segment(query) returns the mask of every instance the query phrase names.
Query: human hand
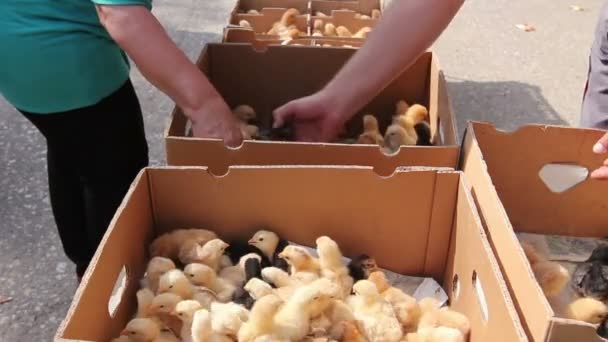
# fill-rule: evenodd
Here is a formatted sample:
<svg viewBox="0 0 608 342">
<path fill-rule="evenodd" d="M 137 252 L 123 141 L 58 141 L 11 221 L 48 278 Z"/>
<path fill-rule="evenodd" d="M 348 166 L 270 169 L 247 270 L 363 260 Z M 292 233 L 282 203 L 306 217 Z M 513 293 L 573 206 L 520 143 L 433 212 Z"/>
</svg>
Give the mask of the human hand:
<svg viewBox="0 0 608 342">
<path fill-rule="evenodd" d="M 186 115 L 190 118 L 192 125 L 192 132 L 194 137 L 205 138 L 211 138 L 222 139 L 227 146 L 236 147 L 240 145 L 242 141 L 242 136 L 239 125 L 228 106 L 222 98 L 206 100 L 202 107 L 189 113 L 185 109 Z"/>
<path fill-rule="evenodd" d="M 608 153 L 608 132 L 593 146 L 593 152 L 597 154 L 604 154 Z M 601 180 L 608 180 L 608 159 L 606 159 L 601 167 L 595 170 L 591 174 L 591 178 Z"/>
<path fill-rule="evenodd" d="M 294 131 L 296 141 L 315 142 L 330 142 L 335 140 L 343 129 L 348 117 L 344 112 L 340 111 L 325 93 L 320 92 L 313 95 L 294 100 L 282 106 L 274 111 L 274 121 L 273 128 L 279 128 L 287 124 L 292 124 Z"/>
</svg>

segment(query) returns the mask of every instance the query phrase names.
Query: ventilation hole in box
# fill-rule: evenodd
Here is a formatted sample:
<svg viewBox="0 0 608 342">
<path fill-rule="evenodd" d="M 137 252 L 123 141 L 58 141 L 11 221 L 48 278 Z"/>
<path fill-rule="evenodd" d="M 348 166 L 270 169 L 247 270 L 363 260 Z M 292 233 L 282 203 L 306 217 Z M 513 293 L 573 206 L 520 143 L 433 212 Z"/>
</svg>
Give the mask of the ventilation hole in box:
<svg viewBox="0 0 608 342">
<path fill-rule="evenodd" d="M 118 276 L 113 289 L 112 294 L 109 300 L 108 305 L 108 311 L 111 317 L 114 317 L 117 309 L 119 307 L 123 297 L 123 295 L 126 289 L 127 281 L 127 270 L 125 266 L 123 266 Z"/>
<path fill-rule="evenodd" d="M 546 164 L 539 172 L 539 177 L 548 188 L 551 191 L 555 193 L 562 193 L 570 189 L 586 180 L 589 174 L 589 170 L 587 168 L 574 164 L 553 163 L 551 164 Z"/>
<path fill-rule="evenodd" d="M 473 271 L 472 280 L 473 284 L 473 288 L 475 292 L 478 303 L 480 307 L 483 320 L 486 322 L 488 321 L 489 312 L 487 304 L 486 296 L 480 279 L 479 279 L 476 271 Z"/>
<path fill-rule="evenodd" d="M 456 274 L 455 274 L 452 281 L 452 296 L 451 301 L 452 303 L 458 300 L 460 293 L 460 287 L 459 276 Z"/>
</svg>

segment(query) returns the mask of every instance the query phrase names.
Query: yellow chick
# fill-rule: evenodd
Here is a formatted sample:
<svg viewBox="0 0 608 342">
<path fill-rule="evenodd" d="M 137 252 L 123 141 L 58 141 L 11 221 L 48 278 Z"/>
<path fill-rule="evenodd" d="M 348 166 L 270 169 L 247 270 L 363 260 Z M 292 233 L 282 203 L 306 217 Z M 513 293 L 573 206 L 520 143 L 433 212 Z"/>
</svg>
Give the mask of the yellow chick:
<svg viewBox="0 0 608 342">
<path fill-rule="evenodd" d="M 393 120 L 393 124 L 388 127 L 385 134 L 385 145 L 388 151 L 392 153 L 396 152 L 401 145 L 416 145 L 418 142 L 418 135 L 415 129 L 415 126 L 428 118 L 428 110 L 423 106 L 416 104 L 409 107 L 405 114 L 396 116 Z"/>
<path fill-rule="evenodd" d="M 210 266 L 213 270 L 217 272 L 224 252 L 229 245 L 220 239 L 214 239 L 205 243 L 202 247 L 198 244 L 193 246 L 189 245 L 185 245 L 180 251 L 179 256 L 180 261 L 184 264 L 197 263 L 201 263 Z"/>
<path fill-rule="evenodd" d="M 349 29 L 344 26 L 339 26 L 337 27 L 336 28 L 336 34 L 340 37 L 352 37 L 353 34 L 352 33 Z"/>
<path fill-rule="evenodd" d="M 466 342 L 465 338 L 462 333 L 458 330 L 453 328 L 445 327 L 439 327 L 433 328 L 424 328 L 415 333 L 410 333 L 406 335 L 405 342 Z"/>
<path fill-rule="evenodd" d="M 597 324 L 601 322 L 608 317 L 608 307 L 602 302 L 590 297 L 586 297 L 577 299 L 568 305 L 567 310 L 567 317 L 571 319 L 582 321 L 593 324 Z"/>
<path fill-rule="evenodd" d="M 273 334 L 280 338 L 290 340 L 300 340 L 306 336 L 310 329 L 310 321 L 313 316 L 313 311 L 318 310 L 318 302 L 324 301 L 328 298 L 322 294 L 322 290 L 316 285 L 310 284 L 298 288 L 285 304 L 279 310 L 275 316 L 273 324 L 274 325 Z"/>
<path fill-rule="evenodd" d="M 384 145 L 384 137 L 381 135 L 378 122 L 376 118 L 372 115 L 365 115 L 363 118 L 363 133 L 358 137 L 357 144 L 376 144 L 382 146 Z"/>
<path fill-rule="evenodd" d="M 350 295 L 353 284 L 353 279 L 349 274 L 349 268 L 342 262 L 343 255 L 337 243 L 327 236 L 322 236 L 316 239 L 317 252 L 319 256 L 319 260 L 322 276 L 336 283 L 340 287 L 341 293 L 340 298 L 343 299 Z"/>
<path fill-rule="evenodd" d="M 178 318 L 182 322 L 182 326 L 180 334 L 182 341 L 189 342 L 193 341 L 192 331 L 192 327 L 193 319 L 195 312 L 202 309 L 202 307 L 199 302 L 192 300 L 185 300 L 179 302 L 171 313 L 172 316 Z"/>
<path fill-rule="evenodd" d="M 370 27 L 363 27 L 354 34 L 352 35 L 354 38 L 358 38 L 365 39 L 367 38 L 369 34 L 372 30 Z"/>
<path fill-rule="evenodd" d="M 150 307 L 154 298 L 154 294 L 151 290 L 147 288 L 143 288 L 136 292 L 137 305 L 137 309 L 136 318 L 143 318 L 148 316 Z"/>
<path fill-rule="evenodd" d="M 373 9 L 371 13 L 371 18 L 374 19 L 379 19 L 381 15 L 381 11 L 378 9 Z"/>
<path fill-rule="evenodd" d="M 158 283 L 161 276 L 165 273 L 171 270 L 176 268 L 175 264 L 171 259 L 157 256 L 152 258 L 149 262 L 146 269 L 144 286 L 149 288 L 153 293 L 156 293 L 158 289 Z"/>
<path fill-rule="evenodd" d="M 336 26 L 334 24 L 330 23 L 326 23 L 324 29 L 324 35 L 327 36 L 337 36 Z"/>
<path fill-rule="evenodd" d="M 322 33 L 321 34 L 322 36 L 323 28 L 324 28 L 323 21 L 320 19 L 315 19 L 313 23 L 313 31 L 318 32 Z"/>
<path fill-rule="evenodd" d="M 121 333 L 122 336 L 129 336 L 130 341 L 137 342 L 178 342 L 179 340 L 173 333 L 162 331 L 160 325 L 152 319 L 144 318 L 135 318 L 129 322 Z"/>
<path fill-rule="evenodd" d="M 153 257 L 160 256 L 174 260 L 178 260 L 180 249 L 185 243 L 192 242 L 202 245 L 213 239 L 217 238 L 217 235 L 211 231 L 203 229 L 179 229 L 168 233 L 163 234 L 156 238 L 151 244 L 149 248 L 150 255 Z"/>
<path fill-rule="evenodd" d="M 237 335 L 243 323 L 249 319 L 249 311 L 241 305 L 230 302 L 231 303 L 223 303 L 215 302 L 211 304 L 210 310 L 212 321 L 212 328 L 214 332 L 223 335 L 236 338 Z"/>
<path fill-rule="evenodd" d="M 216 274 L 212 268 L 203 264 L 194 263 L 192 264 L 188 264 L 184 269 L 185 274 L 193 285 L 202 286 L 207 288 L 216 293 L 217 299 L 222 302 L 226 302 L 231 301 L 236 290 L 235 286 L 221 277 L 217 277 Z"/>
<path fill-rule="evenodd" d="M 254 300 L 258 300 L 268 295 L 275 294 L 271 286 L 265 282 L 257 278 L 252 278 L 245 284 L 244 288 L 250 295 Z"/>
<path fill-rule="evenodd" d="M 191 284 L 186 275 L 180 270 L 173 270 L 164 274 L 159 281 L 159 293 L 164 293 L 168 292 L 178 295 L 184 299 L 193 299 L 199 301 L 204 308 L 208 308 L 212 302 L 217 299 L 214 292 L 204 287 L 197 287 Z"/>
<path fill-rule="evenodd" d="M 297 246 L 287 246 L 280 254 L 279 252 L 279 257 L 284 258 L 290 266 L 290 273 L 294 274 L 298 272 L 311 272 L 319 275 L 320 269 L 320 265 L 318 260 L 314 257 L 305 249 L 301 247 Z"/>
<path fill-rule="evenodd" d="M 371 281 L 365 280 L 360 280 L 352 287 L 355 294 L 354 298 L 350 297 L 349 302 L 360 329 L 368 340 L 373 341 L 399 342 L 403 336 L 403 333 L 401 325 L 396 317 L 392 306 L 380 296 L 377 288 Z"/>
<path fill-rule="evenodd" d="M 440 326 L 457 329 L 461 332 L 464 337 L 468 336 L 470 331 L 470 322 L 466 316 L 447 307 L 444 307 L 439 309 L 426 311 L 422 315 L 418 324 L 418 330 L 425 328 L 435 328 Z"/>
<path fill-rule="evenodd" d="M 164 293 L 154 297 L 151 302 L 148 311 L 148 318 L 152 318 L 157 319 L 165 326 L 175 333 L 179 333 L 181 329 L 181 321 L 172 316 L 171 313 L 182 299 L 180 296 L 170 293 Z"/>
<path fill-rule="evenodd" d="M 325 312 L 325 314 L 331 322 L 331 327 L 328 332 L 331 338 L 337 340 L 341 340 L 345 333 L 345 326 L 341 323 L 349 321 L 355 321 L 355 317 L 350 307 L 344 302 L 342 300 L 334 299 L 329 307 Z"/>
<path fill-rule="evenodd" d="M 300 14 L 298 10 L 293 8 L 290 8 L 283 14 L 279 22 L 276 22 L 268 33 L 268 34 L 273 35 L 279 35 L 281 39 L 291 38 L 295 38 L 299 35 L 299 31 L 295 25 L 297 21 L 297 16 Z"/>
<path fill-rule="evenodd" d="M 238 341 L 243 342 L 253 342 L 256 338 L 272 334 L 274 326 L 273 325 L 273 319 L 279 309 L 284 302 L 276 295 L 271 294 L 261 298 L 256 301 L 251 310 L 248 321 L 244 323 L 238 333 Z"/>
<path fill-rule="evenodd" d="M 266 281 L 272 283 L 277 288 L 289 286 L 295 286 L 300 284 L 293 279 L 292 279 L 288 273 L 276 267 L 267 267 L 262 270 L 262 278 Z"/>
<path fill-rule="evenodd" d="M 371 272 L 368 280 L 375 284 L 382 297 L 391 304 L 399 321 L 407 333 L 416 329 L 421 313 L 421 311 L 416 299 L 404 293 L 404 292 L 397 288 L 390 286 L 385 274 L 381 271 Z"/>
<path fill-rule="evenodd" d="M 280 258 L 278 254 L 290 243 L 286 240 L 281 238 L 275 233 L 271 231 L 265 230 L 258 230 L 248 242 L 251 245 L 256 247 L 263 252 L 270 262 L 275 266 L 282 268 L 287 269 L 287 265 L 286 265 L 284 260 Z"/>
<path fill-rule="evenodd" d="M 249 28 L 251 29 L 252 27 L 249 21 L 245 20 L 241 20 L 240 19 L 239 24 L 240 27 Z"/>
<path fill-rule="evenodd" d="M 196 311 L 193 318 L 192 327 L 192 334 L 193 342 L 233 342 L 233 339 L 225 335 L 219 334 L 213 331 L 212 326 L 212 320 L 211 313 L 205 309 L 201 309 Z"/>
</svg>

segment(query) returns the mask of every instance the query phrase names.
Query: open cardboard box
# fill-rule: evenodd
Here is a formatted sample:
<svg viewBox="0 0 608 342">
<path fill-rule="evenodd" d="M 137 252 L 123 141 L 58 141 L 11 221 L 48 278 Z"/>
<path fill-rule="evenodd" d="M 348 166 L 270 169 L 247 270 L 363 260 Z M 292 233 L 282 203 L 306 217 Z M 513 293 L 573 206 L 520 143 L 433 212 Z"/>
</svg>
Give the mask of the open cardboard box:
<svg viewBox="0 0 608 342">
<path fill-rule="evenodd" d="M 354 11 L 358 13 L 370 16 L 373 9 L 381 9 L 381 0 L 370 0 L 348 1 L 324 0 L 311 0 L 310 7 L 311 15 L 315 16 L 316 12 L 319 11 L 327 15 L 331 15 L 332 11 L 339 10 L 347 10 Z"/>
<path fill-rule="evenodd" d="M 274 24 L 280 21 L 286 9 L 278 8 L 264 8 L 260 10 L 260 14 L 233 13 L 230 20 L 230 27 L 242 27 L 238 24 L 243 20 L 246 20 L 251 25 L 251 29 L 257 34 L 264 36 L 272 37 L 274 36 L 267 33 L 272 29 Z M 296 21 L 295 25 L 302 35 L 307 36 L 309 32 L 308 15 L 304 14 L 296 17 Z"/>
<path fill-rule="evenodd" d="M 223 43 L 248 43 L 253 45 L 256 50 L 264 49 L 270 45 L 292 45 L 315 46 L 323 46 L 330 45 L 331 47 L 358 48 L 363 44 L 359 39 L 359 41 L 328 37 L 314 37 L 293 39 L 288 41 L 279 39 L 275 37 L 263 37 L 257 36 L 253 30 L 246 28 L 241 28 L 229 27 L 224 29 Z"/>
<path fill-rule="evenodd" d="M 606 198 L 608 183 L 581 178 L 582 182 L 560 193 L 553 193 L 538 174 L 545 165 L 558 163 L 582 166 L 591 170 L 601 165 L 605 157 L 593 154 L 592 147 L 604 132 L 596 130 L 537 125 L 524 126 L 513 132 L 498 131 L 490 124 L 474 122 L 468 126 L 461 163 L 486 226 L 490 240 L 497 256 L 529 336 L 535 341 L 602 341 L 591 324 L 557 317 L 535 279 L 530 266 L 514 232 L 594 237 L 605 237 L 608 233 L 608 205 Z M 562 176 L 569 172 L 563 170 Z"/>
<path fill-rule="evenodd" d="M 309 9 L 310 5 L 309 0 L 237 0 L 232 14 L 242 13 L 246 13 L 250 10 L 254 10 L 261 11 L 266 8 L 277 8 L 282 9 L 295 8 L 299 10 L 303 14 L 309 13 Z"/>
<path fill-rule="evenodd" d="M 465 314 L 472 324 L 470 342 L 505 341 L 527 341 L 475 209 L 460 172 L 431 170 L 399 170 L 389 177 L 379 177 L 369 167 L 285 167 L 232 167 L 226 175 L 218 177 L 201 167 L 161 168 L 146 168 L 137 177 L 110 225 L 76 294 L 71 307 L 56 336 L 56 340 L 107 341 L 118 334 L 136 310 L 135 293 L 146 268 L 148 243 L 157 235 L 177 228 L 200 227 L 214 230 L 225 239 L 248 238 L 260 227 L 267 227 L 296 243 L 312 246 L 318 236 L 327 235 L 336 240 L 346 256 L 364 253 L 374 256 L 381 267 L 403 274 L 435 277 L 447 292 L 452 308 Z M 114 297 L 119 301 L 110 315 L 108 303 L 123 266 L 127 276 Z"/>
<path fill-rule="evenodd" d="M 215 174 L 224 174 L 230 165 L 360 165 L 373 166 L 378 174 L 389 175 L 399 166 L 456 167 L 459 148 L 457 141 L 453 114 L 448 96 L 446 83 L 435 54 L 427 51 L 412 66 L 398 77 L 347 124 L 348 136 L 357 137 L 362 131 L 362 114 L 376 112 L 383 132 L 391 121 L 396 101 L 404 99 L 410 103 L 419 103 L 429 107 L 431 132 L 434 146 L 403 146 L 396 154 L 386 155 L 377 145 L 362 145 L 252 141 L 246 141 L 237 149 L 227 148 L 221 140 L 186 137 L 187 118 L 179 108 L 175 108 L 165 137 L 168 164 L 206 166 Z M 249 104 L 257 111 L 262 127 L 267 128 L 271 126 L 273 110 L 291 100 L 312 94 L 322 88 L 341 68 L 356 50 L 348 48 L 324 48 L 297 46 L 269 46 L 262 51 L 254 49 L 251 44 L 206 44 L 197 64 L 232 108 L 242 104 Z M 363 74 L 361 80 L 366 81 Z"/>
<path fill-rule="evenodd" d="M 346 27 L 353 35 L 357 33 L 360 30 L 365 27 L 373 28 L 379 20 L 373 19 L 362 19 L 356 17 L 357 13 L 349 10 L 335 10 L 329 13 L 327 17 L 317 16 L 311 16 L 311 34 L 312 32 L 312 26 L 315 21 L 320 20 L 324 28 L 326 24 L 331 23 L 337 27 L 342 26 Z M 353 38 L 349 37 L 350 39 L 357 40 L 361 40 L 364 38 Z M 368 34 L 373 34 L 373 30 L 372 32 Z M 345 38 L 344 36 L 339 38 Z"/>
</svg>

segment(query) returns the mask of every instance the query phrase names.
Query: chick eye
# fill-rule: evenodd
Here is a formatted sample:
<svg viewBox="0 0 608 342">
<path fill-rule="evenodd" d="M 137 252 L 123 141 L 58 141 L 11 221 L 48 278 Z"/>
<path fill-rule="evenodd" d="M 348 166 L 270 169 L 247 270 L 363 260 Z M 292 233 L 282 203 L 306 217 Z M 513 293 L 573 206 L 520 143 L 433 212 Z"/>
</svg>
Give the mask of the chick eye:
<svg viewBox="0 0 608 342">
<path fill-rule="evenodd" d="M 183 313 L 180 313 L 177 315 L 182 316 L 183 316 Z"/>
<path fill-rule="evenodd" d="M 264 238 L 260 237 L 259 240 L 260 242 L 264 241 Z"/>
<path fill-rule="evenodd" d="M 286 261 L 287 260 L 290 260 L 290 257 L 289 256 L 285 256 Z"/>
<path fill-rule="evenodd" d="M 165 307 L 164 305 L 160 305 L 160 307 L 161 309 Z"/>
<path fill-rule="evenodd" d="M 168 287 L 170 288 L 168 289 L 172 289 L 173 287 L 173 285 L 172 285 Z"/>
<path fill-rule="evenodd" d="M 189 274 L 190 277 L 194 277 L 194 274 Z"/>
<path fill-rule="evenodd" d="M 132 331 L 134 332 L 130 332 L 131 335 L 136 335 L 136 332 Z"/>
</svg>

